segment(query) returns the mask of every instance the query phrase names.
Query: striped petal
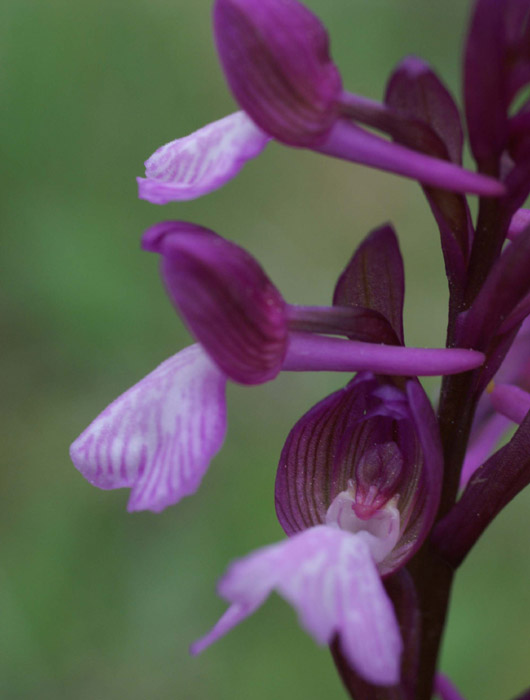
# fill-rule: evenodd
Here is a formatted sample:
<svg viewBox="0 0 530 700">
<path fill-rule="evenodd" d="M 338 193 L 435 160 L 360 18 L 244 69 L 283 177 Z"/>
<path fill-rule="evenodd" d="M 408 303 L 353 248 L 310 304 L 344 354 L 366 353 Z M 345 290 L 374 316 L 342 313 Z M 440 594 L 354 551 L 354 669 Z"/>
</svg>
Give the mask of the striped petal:
<svg viewBox="0 0 530 700">
<path fill-rule="evenodd" d="M 132 488 L 128 511 L 149 510 L 158 512 L 196 491 L 213 457 L 219 450 L 224 440 L 226 430 L 225 377 L 210 360 L 199 345 L 192 345 L 170 358 L 117 399 L 94 420 L 72 445 L 70 452 L 73 463 L 89 482 L 101 489 Z"/>
<path fill-rule="evenodd" d="M 145 162 L 146 178 L 137 178 L 140 198 L 155 204 L 165 204 L 172 201 L 190 200 L 199 197 L 219 188 L 236 176 L 247 161 L 258 156 L 266 146 L 270 138 L 256 126 L 244 112 L 239 111 L 204 127 L 188 136 L 177 139 L 161 147 Z"/>
<path fill-rule="evenodd" d="M 387 224 L 376 229 L 369 233 L 357 248 L 348 264 L 338 279 L 333 296 L 333 305 L 340 306 L 365 307 L 381 314 L 389 323 L 397 336 L 398 344 L 403 342 L 404 267 L 397 236 L 392 226 Z"/>
<path fill-rule="evenodd" d="M 330 507 L 338 495 L 349 489 L 356 493 L 357 515 L 371 516 L 397 496 L 401 528 L 399 541 L 378 568 L 385 575 L 400 568 L 420 547 L 430 529 L 437 510 L 441 488 L 442 460 L 436 417 L 418 380 L 408 380 L 405 392 L 368 373 L 358 375 L 349 385 L 322 400 L 301 418 L 292 429 L 282 451 L 276 476 L 275 499 L 278 520 L 288 536 L 325 521 Z"/>
<path fill-rule="evenodd" d="M 330 643 L 338 633 L 342 653 L 361 676 L 375 685 L 392 685 L 398 683 L 402 643 L 393 607 L 385 591 L 372 558 L 368 544 L 359 536 L 328 526 L 317 526 L 304 531 L 281 543 L 265 547 L 234 563 L 219 584 L 219 594 L 230 602 L 231 606 L 210 633 L 192 646 L 192 653 L 199 653 L 226 633 L 258 608 L 272 591 L 276 591 L 296 609 L 301 624 L 319 644 Z"/>
</svg>

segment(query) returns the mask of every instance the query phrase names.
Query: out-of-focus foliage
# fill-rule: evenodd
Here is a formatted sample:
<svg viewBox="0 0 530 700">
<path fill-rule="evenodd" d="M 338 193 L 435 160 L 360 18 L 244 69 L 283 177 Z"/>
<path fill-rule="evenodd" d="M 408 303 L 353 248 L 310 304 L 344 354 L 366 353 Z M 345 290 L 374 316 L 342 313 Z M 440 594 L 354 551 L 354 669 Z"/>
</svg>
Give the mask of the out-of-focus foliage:
<svg viewBox="0 0 530 700">
<path fill-rule="evenodd" d="M 161 289 L 154 257 L 138 250 L 142 229 L 163 218 L 185 218 L 208 226 L 250 248 L 291 302 L 328 303 L 336 276 L 364 233 L 390 219 L 400 234 L 407 270 L 407 330 L 410 343 L 430 345 L 443 342 L 446 295 L 437 232 L 416 184 L 274 145 L 225 189 L 198 201 L 159 208 L 137 200 L 134 176 L 142 173 L 142 161 L 159 145 L 235 109 L 217 63 L 210 32 L 208 0 L 3 0 L 0 7 L 1 232 L 2 424 L 0 538 L 0 697 L 12 700 L 149 698 L 199 700 L 344 697 L 327 651 L 318 649 L 301 630 L 286 605 L 276 600 L 198 660 L 189 658 L 186 646 L 212 624 L 224 606 L 215 596 L 215 581 L 231 559 L 282 536 L 273 509 L 273 482 L 278 455 L 290 426 L 310 405 L 341 383 L 337 376 L 283 376 L 271 386 L 229 389 L 230 436 L 198 495 L 159 515 L 125 513 L 127 493 L 98 491 L 86 483 L 69 463 L 68 444 L 109 401 L 190 340 Z M 442 664 L 470 699 L 492 700 L 513 695 L 528 683 L 530 555 L 527 532 L 529 497 L 522 496 L 497 521 L 462 570 L 456 590 Z M 389 69 L 407 52 L 423 54 L 458 91 L 461 38 L 469 3 L 458 0 L 308 0 L 330 29 L 334 53 L 349 89 L 380 98 Z"/>
</svg>

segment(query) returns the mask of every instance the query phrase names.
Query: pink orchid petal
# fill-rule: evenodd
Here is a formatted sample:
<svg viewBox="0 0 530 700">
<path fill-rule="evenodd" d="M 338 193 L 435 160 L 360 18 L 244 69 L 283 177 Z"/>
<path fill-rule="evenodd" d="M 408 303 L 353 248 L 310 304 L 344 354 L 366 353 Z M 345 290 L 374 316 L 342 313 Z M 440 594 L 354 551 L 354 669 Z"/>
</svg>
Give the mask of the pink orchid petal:
<svg viewBox="0 0 530 700">
<path fill-rule="evenodd" d="M 530 410 L 530 393 L 519 387 L 514 385 L 504 384 L 500 384 L 495 386 L 490 395 L 490 399 L 493 406 L 498 413 L 505 416 L 515 423 L 521 424 Z"/>
<path fill-rule="evenodd" d="M 448 677 L 438 672 L 435 679 L 435 693 L 443 700 L 464 700 L 463 697 Z"/>
<path fill-rule="evenodd" d="M 75 466 L 89 482 L 100 488 L 109 489 L 127 487 L 132 489 L 128 511 L 148 509 L 157 512 L 196 491 L 213 457 L 220 449 L 226 433 L 225 375 L 218 370 L 199 345 L 192 345 L 170 358 L 117 399 L 99 415 L 71 446 L 70 453 Z"/>
<path fill-rule="evenodd" d="M 392 605 L 385 591 L 367 543 L 360 537 L 334 527 L 320 525 L 301 532 L 281 543 L 265 547 L 234 563 L 219 583 L 219 593 L 232 604 L 214 628 L 191 648 L 192 653 L 198 653 L 217 640 L 259 607 L 274 589 L 294 606 L 299 615 L 301 625 L 321 644 L 330 643 L 338 633 L 342 652 L 351 664 L 363 678 L 378 685 L 392 685 L 398 683 L 402 645 L 398 626 Z"/>
<path fill-rule="evenodd" d="M 479 467 L 486 462 L 501 439 L 508 431 L 512 424 L 509 419 L 499 413 L 495 413 L 487 419 L 481 427 L 474 431 L 473 439 L 466 453 L 460 479 L 459 489 L 464 489 L 468 482 Z"/>
<path fill-rule="evenodd" d="M 515 212 L 511 220 L 508 231 L 507 237 L 511 240 L 513 240 L 529 226 L 530 226 L 530 209 L 520 209 Z"/>
<path fill-rule="evenodd" d="M 146 178 L 137 178 L 140 198 L 155 204 L 165 204 L 172 201 L 192 200 L 219 188 L 236 176 L 247 161 L 256 157 L 262 152 L 270 139 L 264 132 L 260 130 L 244 112 L 240 111 L 210 124 L 189 135 L 166 144 L 157 150 L 146 162 Z"/>
</svg>

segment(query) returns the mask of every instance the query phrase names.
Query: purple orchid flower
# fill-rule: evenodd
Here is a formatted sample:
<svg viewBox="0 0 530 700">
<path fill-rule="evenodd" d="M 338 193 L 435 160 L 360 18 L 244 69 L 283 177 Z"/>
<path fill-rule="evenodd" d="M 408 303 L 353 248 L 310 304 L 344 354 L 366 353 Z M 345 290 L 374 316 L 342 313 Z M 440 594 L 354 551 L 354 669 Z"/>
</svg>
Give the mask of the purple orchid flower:
<svg viewBox="0 0 530 700">
<path fill-rule="evenodd" d="M 530 351 L 530 319 L 523 322 L 511 347 L 488 389 L 481 398 L 478 405 L 469 446 L 461 473 L 460 488 L 464 488 L 473 474 L 493 453 L 494 449 L 503 437 L 507 435 L 514 423 L 521 423 L 530 408 Z"/>
<path fill-rule="evenodd" d="M 338 636 L 341 651 L 352 667 L 366 680 L 377 685 L 396 685 L 400 676 L 402 641 L 392 604 L 380 580 L 402 567 L 421 545 L 432 524 L 437 508 L 441 487 L 442 457 L 435 416 L 425 395 L 416 380 L 410 380 L 400 389 L 397 382 L 382 380 L 369 373 L 360 374 L 348 386 L 320 402 L 293 427 L 282 453 L 276 479 L 276 506 L 279 520 L 289 537 L 288 541 L 261 549 L 233 565 L 219 584 L 219 593 L 232 605 L 208 635 L 191 647 L 194 653 L 200 652 L 257 609 L 274 589 L 290 602 L 299 613 L 301 623 L 319 644 L 329 643 Z"/>
<path fill-rule="evenodd" d="M 504 194 L 504 187 L 493 178 L 465 171 L 457 164 L 419 152 L 416 148 L 389 142 L 359 126 L 360 122 L 394 135 L 404 120 L 389 107 L 343 91 L 340 73 L 330 57 L 328 35 L 320 20 L 297 0 L 216 0 L 213 11 L 214 29 L 219 56 L 230 88 L 243 110 L 213 123 L 186 137 L 175 140 L 161 147 L 146 162 L 146 178 L 138 178 L 140 198 L 159 204 L 199 197 L 223 185 L 240 171 L 245 162 L 260 154 L 272 137 L 289 146 L 308 148 L 323 154 L 367 165 L 418 180 L 424 184 L 454 191 L 496 196 Z"/>
<path fill-rule="evenodd" d="M 288 305 L 254 258 L 237 245 L 204 228 L 189 223 L 167 221 L 152 227 L 144 235 L 143 248 L 161 254 L 161 271 L 168 293 L 200 345 L 191 346 L 173 356 L 115 401 L 72 443 L 71 456 L 76 467 L 93 485 L 106 489 L 131 487 L 130 511 L 146 509 L 159 511 L 196 491 L 211 461 L 222 445 L 226 431 L 226 409 L 225 390 L 227 379 L 250 386 L 272 380 L 282 371 L 331 371 L 350 372 L 366 370 L 389 375 L 435 375 L 467 371 L 481 365 L 485 356 L 472 350 L 409 348 L 392 344 L 396 336 L 383 311 L 359 305 L 324 307 L 299 307 Z M 366 247 L 382 258 L 385 244 L 398 272 L 393 284 L 402 285 L 402 265 L 394 233 L 388 226 L 372 234 L 359 250 L 338 283 L 336 301 L 353 268 L 366 258 Z M 346 334 L 350 339 L 329 336 Z"/>
<path fill-rule="evenodd" d="M 330 55 L 328 36 L 320 21 L 296 0 L 214 0 L 214 28 L 218 51 L 229 86 L 242 110 L 159 149 L 146 163 L 146 178 L 139 178 L 140 196 L 158 204 L 201 196 L 232 178 L 272 140 L 412 177 L 421 184 L 438 227 L 450 291 L 446 349 L 406 348 L 403 330 L 404 272 L 397 237 L 389 224 L 367 235 L 337 280 L 331 307 L 289 305 L 256 260 L 240 247 L 203 227 L 177 221 L 159 223 L 144 234 L 143 249 L 160 254 L 162 276 L 170 298 L 198 343 L 176 354 L 110 405 L 71 446 L 73 463 L 90 482 L 101 488 L 131 488 L 129 510 L 161 510 L 197 489 L 226 432 L 225 386 L 228 380 L 251 386 L 274 380 L 282 371 L 337 371 L 357 374 L 346 385 L 310 409 L 290 431 L 278 466 L 275 495 L 277 517 L 288 536 L 285 541 L 258 550 L 232 565 L 218 587 L 231 606 L 211 631 L 191 648 L 197 654 L 255 611 L 275 590 L 297 610 L 302 625 L 320 644 L 328 643 L 347 692 L 358 700 L 431 700 L 434 691 L 444 700 L 461 700 L 455 686 L 436 669 L 454 574 L 497 514 L 530 483 L 530 381 L 528 354 L 530 331 L 530 214 L 523 204 L 530 193 L 530 100 L 517 100 L 530 82 L 530 0 L 475 0 L 465 49 L 464 95 L 467 130 L 479 173 L 462 170 L 464 131 L 456 101 L 431 67 L 417 57 L 407 57 L 392 71 L 382 104 L 346 92 Z M 444 375 L 436 416 L 417 377 Z M 482 195 L 474 218 L 465 193 Z M 518 426 L 512 438 L 498 450 L 496 445 L 514 423 Z"/>
<path fill-rule="evenodd" d="M 338 652 L 364 681 L 386 687 L 400 682 L 403 644 L 392 602 L 380 580 L 400 570 L 423 543 L 434 521 L 439 501 L 442 479 L 442 456 L 436 419 L 425 393 L 416 379 L 383 377 L 361 372 L 346 388 L 332 394 L 310 410 L 293 428 L 282 451 L 276 478 L 276 507 L 278 518 L 289 539 L 282 543 L 261 549 L 233 565 L 219 584 L 219 593 L 232 604 L 211 632 L 192 647 L 194 653 L 200 652 L 257 609 L 274 589 L 284 596 L 298 611 L 301 623 L 319 644 L 338 640 Z M 387 319 L 397 349 L 403 341 L 404 270 L 397 239 L 390 226 L 373 231 L 360 245 L 337 281 L 333 302 L 345 308 L 365 307 Z"/>
</svg>

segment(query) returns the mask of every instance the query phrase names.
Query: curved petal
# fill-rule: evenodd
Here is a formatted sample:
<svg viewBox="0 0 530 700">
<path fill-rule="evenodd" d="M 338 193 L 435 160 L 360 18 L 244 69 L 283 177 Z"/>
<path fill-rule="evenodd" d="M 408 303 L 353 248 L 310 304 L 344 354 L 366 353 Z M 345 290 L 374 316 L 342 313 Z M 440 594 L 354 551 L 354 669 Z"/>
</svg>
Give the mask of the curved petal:
<svg viewBox="0 0 530 700">
<path fill-rule="evenodd" d="M 398 496 L 397 506 L 400 512 L 400 536 L 397 544 L 379 566 L 380 573 L 386 575 L 397 569 L 417 551 L 432 525 L 440 495 L 442 464 L 440 440 L 435 415 L 418 380 L 408 380 L 405 392 L 365 372 L 359 375 L 345 388 L 327 397 L 315 406 L 298 421 L 289 434 L 282 452 L 276 476 L 275 495 L 276 512 L 281 525 L 289 536 L 305 528 L 325 522 L 328 509 L 340 493 L 349 490 L 355 495 L 356 513 L 365 519 L 372 516 L 392 499 Z"/>
<path fill-rule="evenodd" d="M 464 72 L 464 92 L 469 136 L 473 153 L 479 164 L 491 164 L 498 160 L 503 149 L 508 145 L 510 105 L 519 91 L 530 82 L 530 31 L 529 26 L 530 8 L 526 0 L 477 0 L 474 7 L 465 53 Z"/>
<path fill-rule="evenodd" d="M 404 343 L 403 336 L 404 270 L 403 262 L 396 233 L 391 225 L 386 224 L 368 234 L 357 248 L 348 264 L 339 277 L 334 291 L 333 304 L 339 306 L 365 307 L 380 313 L 391 325 L 400 343 Z"/>
<path fill-rule="evenodd" d="M 423 128 L 427 127 L 430 138 L 426 139 L 427 152 L 431 155 L 445 157 L 441 152 L 430 152 L 429 144 L 436 150 L 436 138 L 442 142 L 451 161 L 462 164 L 463 131 L 458 108 L 451 94 L 426 61 L 413 55 L 404 58 L 395 68 L 388 82 L 384 102 L 408 122 L 405 133 L 412 141 L 416 136 L 418 147 L 421 142 Z"/>
<path fill-rule="evenodd" d="M 165 204 L 172 201 L 190 200 L 199 197 L 219 188 L 236 176 L 247 161 L 256 157 L 263 151 L 270 138 L 254 124 L 245 112 L 240 111 L 212 123 L 185 137 L 177 139 L 161 147 L 145 162 L 146 170 L 146 178 L 137 178 L 140 198 L 155 204 Z"/>
<path fill-rule="evenodd" d="M 212 631 L 192 646 L 191 653 L 199 653 L 226 633 L 260 606 L 274 589 L 295 608 L 299 615 L 300 623 L 319 644 L 329 643 L 339 634 L 341 650 L 353 667 L 368 681 L 378 685 L 392 685 L 398 683 L 402 643 L 393 607 L 385 591 L 367 545 L 362 538 L 332 527 L 318 526 L 304 531 L 281 543 L 265 547 L 234 563 L 219 584 L 219 594 L 230 602 L 231 606 Z"/>
<path fill-rule="evenodd" d="M 528 274 L 528 266 L 530 258 L 530 228 L 525 228 L 510 245 L 505 248 L 494 264 L 461 325 L 457 343 L 462 347 L 472 347 L 480 350 L 490 347 L 498 334 L 508 330 L 502 328 L 503 323 L 530 291 L 530 278 Z"/>
<path fill-rule="evenodd" d="M 372 375 L 360 375 L 346 387 L 330 395 L 311 408 L 295 425 L 289 433 L 280 458 L 275 482 L 275 501 L 277 517 L 285 532 L 290 535 L 309 527 L 325 522 L 327 510 L 336 496 L 348 487 L 348 480 L 354 476 L 354 464 L 350 464 L 348 470 L 340 481 L 333 477 L 335 458 L 343 436 L 351 426 L 361 421 L 371 407 L 369 400 L 370 393 L 378 385 Z"/>
<path fill-rule="evenodd" d="M 185 222 L 169 221 L 152 226 L 142 237 L 143 249 L 158 253 L 162 256 L 162 275 L 170 297 L 182 314 L 190 330 L 222 371 L 234 381 L 246 384 L 258 384 L 273 379 L 281 369 L 287 347 L 288 333 L 284 299 L 254 258 L 242 248 L 224 239 L 208 229 Z"/>
<path fill-rule="evenodd" d="M 472 151 L 476 160 L 480 163 L 499 156 L 506 144 L 508 127 L 505 75 L 505 43 L 503 35 L 507 5 L 506 0 L 479 0 L 475 3 L 466 45 L 464 59 L 464 95 L 469 137 Z"/>
<path fill-rule="evenodd" d="M 444 518 L 437 523 L 431 536 L 435 546 L 450 565 L 455 568 L 459 566 L 489 525 L 508 503 L 530 484 L 530 416 L 527 416 L 519 427 L 512 439 L 477 470 L 468 483 L 461 497 Z"/>
<path fill-rule="evenodd" d="M 409 489 L 402 492 L 402 498 L 410 503 L 408 510 L 409 518 L 403 530 L 400 541 L 380 570 L 384 573 L 404 565 L 418 550 L 429 533 L 437 513 L 440 500 L 444 465 L 441 441 L 437 419 L 430 402 L 418 379 L 408 380 L 406 387 L 407 397 L 419 447 L 416 459 L 417 464 L 408 481 Z"/>
<path fill-rule="evenodd" d="M 475 472 L 491 455 L 494 449 L 501 439 L 508 431 L 512 424 L 510 420 L 501 414 L 494 413 L 482 422 L 472 433 L 472 440 L 466 453 L 460 477 L 459 489 L 464 489 L 469 480 Z"/>
<path fill-rule="evenodd" d="M 158 512 L 196 491 L 211 460 L 221 447 L 226 433 L 225 377 L 210 360 L 199 345 L 192 345 L 170 358 L 117 399 L 95 419 L 71 446 L 70 453 L 74 465 L 91 484 L 103 489 L 132 488 L 128 511 L 147 509 Z"/>
<path fill-rule="evenodd" d="M 329 41 L 327 33 L 319 19 L 297 0 L 216 0 L 213 12 L 214 30 L 218 52 L 229 85 L 237 101 L 259 126 L 272 136 L 285 143 L 296 146 L 310 146 L 320 141 L 337 117 L 341 83 L 340 75 L 329 54 Z"/>
<path fill-rule="evenodd" d="M 506 384 L 501 384 L 495 386 L 490 395 L 490 399 L 493 406 L 497 412 L 514 422 L 520 424 L 524 419 L 530 410 L 530 393 L 517 386 Z"/>
<path fill-rule="evenodd" d="M 451 94 L 426 62 L 411 55 L 401 61 L 392 74 L 387 85 L 385 103 L 404 120 L 391 134 L 398 143 L 418 150 L 432 156 L 450 160 L 461 165 L 462 159 L 463 132 L 458 108 Z M 461 194 L 436 188 L 423 188 L 439 228 L 446 267 L 453 292 L 461 292 L 464 286 L 470 246 L 474 233 L 470 211 L 465 197 Z"/>
<path fill-rule="evenodd" d="M 530 226 L 530 209 L 520 208 L 522 209 L 517 210 L 513 216 L 510 223 L 507 236 L 509 239 L 513 240 L 529 226 Z"/>
<path fill-rule="evenodd" d="M 435 693 L 443 700 L 463 700 L 463 696 L 459 692 L 449 678 L 443 674 L 437 672 L 435 679 Z"/>
</svg>

